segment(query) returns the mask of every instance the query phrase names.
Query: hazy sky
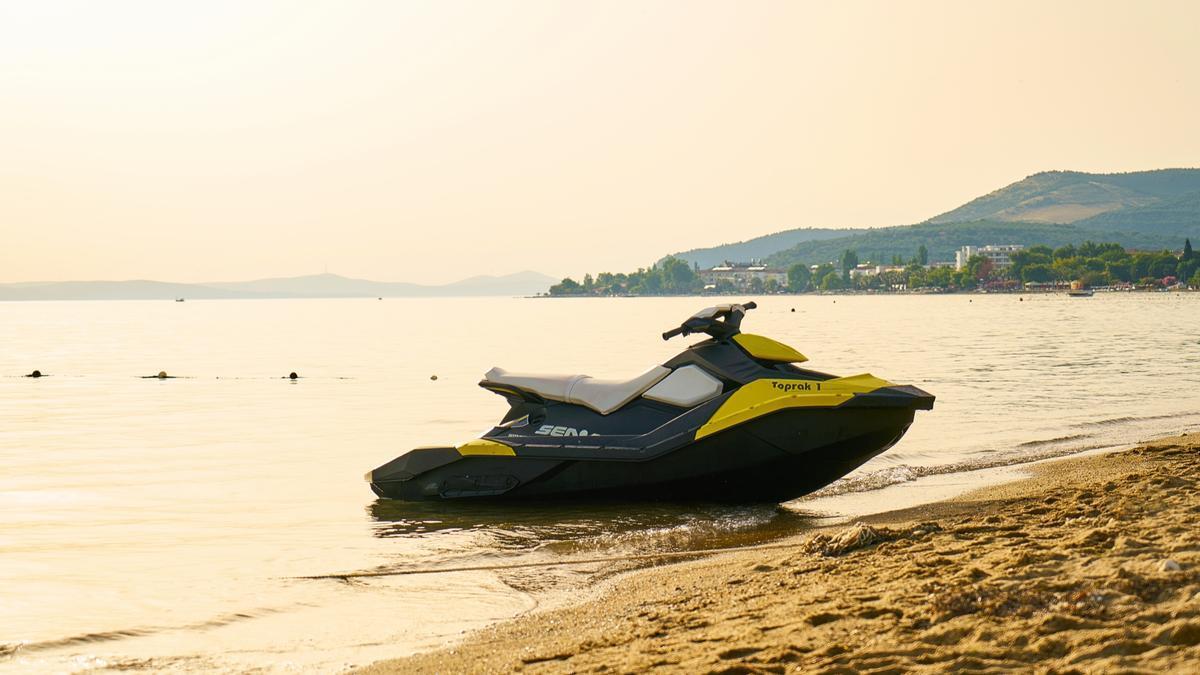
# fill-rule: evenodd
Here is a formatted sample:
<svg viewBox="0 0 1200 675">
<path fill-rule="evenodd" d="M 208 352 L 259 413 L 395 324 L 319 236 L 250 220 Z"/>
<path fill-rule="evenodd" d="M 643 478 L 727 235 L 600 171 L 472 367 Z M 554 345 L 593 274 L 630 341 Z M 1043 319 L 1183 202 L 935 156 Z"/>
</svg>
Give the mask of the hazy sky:
<svg viewBox="0 0 1200 675">
<path fill-rule="evenodd" d="M 94 2 L 0 1 L 0 281 L 151 278 L 175 281 L 229 280 L 328 271 L 374 279 L 441 282 L 476 274 L 533 269 L 556 275 L 637 268 L 672 250 L 716 244 L 801 226 L 882 226 L 917 222 L 1041 169 L 1120 171 L 1200 164 L 1200 2 L 646 2 L 398 2 Z"/>
</svg>

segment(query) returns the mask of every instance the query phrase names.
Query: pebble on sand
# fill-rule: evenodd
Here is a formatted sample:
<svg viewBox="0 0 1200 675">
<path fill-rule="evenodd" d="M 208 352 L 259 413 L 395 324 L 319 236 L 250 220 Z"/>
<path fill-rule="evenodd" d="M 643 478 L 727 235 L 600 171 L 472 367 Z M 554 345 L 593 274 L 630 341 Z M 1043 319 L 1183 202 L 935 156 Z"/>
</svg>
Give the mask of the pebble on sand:
<svg viewBox="0 0 1200 675">
<path fill-rule="evenodd" d="M 1181 567 L 1179 563 L 1171 559 L 1163 559 L 1158 566 L 1158 570 L 1162 572 L 1175 571 L 1180 571 Z"/>
</svg>

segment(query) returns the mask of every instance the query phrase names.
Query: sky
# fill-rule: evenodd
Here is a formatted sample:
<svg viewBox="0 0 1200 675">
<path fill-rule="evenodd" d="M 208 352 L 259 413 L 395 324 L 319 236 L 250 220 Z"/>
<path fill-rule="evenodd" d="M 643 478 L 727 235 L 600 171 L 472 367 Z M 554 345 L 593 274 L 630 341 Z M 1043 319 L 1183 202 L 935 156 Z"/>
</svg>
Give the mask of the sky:
<svg viewBox="0 0 1200 675">
<path fill-rule="evenodd" d="M 918 222 L 1040 170 L 1063 169 L 1104 172 L 1200 165 L 1200 2 L 919 2 L 403 1 L 76 2 L 0 0 L 0 282 L 81 279 L 150 279 L 201 282 L 329 272 L 375 280 L 442 283 L 474 275 L 534 270 L 558 276 L 637 269 L 672 251 L 736 241 L 795 227 L 877 227 Z"/>
</svg>

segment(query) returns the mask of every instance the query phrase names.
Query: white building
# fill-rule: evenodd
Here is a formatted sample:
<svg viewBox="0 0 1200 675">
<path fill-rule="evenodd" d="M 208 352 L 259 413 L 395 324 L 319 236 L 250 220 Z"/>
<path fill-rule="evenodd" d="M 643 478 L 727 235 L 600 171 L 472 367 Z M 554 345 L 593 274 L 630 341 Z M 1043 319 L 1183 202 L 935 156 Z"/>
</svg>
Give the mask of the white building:
<svg viewBox="0 0 1200 675">
<path fill-rule="evenodd" d="M 1008 245 L 989 245 L 981 247 L 965 246 L 955 253 L 955 270 L 961 270 L 966 267 L 970 258 L 977 255 L 982 256 L 990 260 L 995 268 L 1002 269 L 1012 265 L 1010 255 L 1024 249 L 1023 245 L 1012 244 Z"/>
<path fill-rule="evenodd" d="M 889 272 L 902 272 L 907 268 L 902 265 L 875 265 L 867 263 L 858 265 L 857 267 L 849 272 L 851 278 L 857 278 L 867 276 L 873 276 Z"/>
<path fill-rule="evenodd" d="M 759 278 L 764 284 L 769 280 L 774 280 L 781 286 L 787 286 L 787 271 L 770 268 L 762 264 L 727 263 L 700 271 L 699 274 L 706 286 L 714 286 L 720 281 L 729 281 L 736 289 L 746 289 L 754 278 Z"/>
</svg>

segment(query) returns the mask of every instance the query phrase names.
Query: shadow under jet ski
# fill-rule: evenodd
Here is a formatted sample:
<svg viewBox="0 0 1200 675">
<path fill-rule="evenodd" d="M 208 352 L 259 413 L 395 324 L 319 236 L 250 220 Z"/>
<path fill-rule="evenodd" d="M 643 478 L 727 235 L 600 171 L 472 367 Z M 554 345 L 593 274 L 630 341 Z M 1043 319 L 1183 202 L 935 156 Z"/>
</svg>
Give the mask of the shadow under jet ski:
<svg viewBox="0 0 1200 675">
<path fill-rule="evenodd" d="M 535 549 L 567 555 L 618 550 L 629 552 L 712 549 L 767 543 L 809 529 L 819 520 L 815 517 L 774 505 L 735 505 L 712 503 L 675 504 L 660 502 L 635 503 L 612 501 L 572 503 L 506 503 L 457 501 L 453 502 L 408 502 L 381 498 L 368 506 L 376 538 L 421 537 L 461 534 L 476 540 L 475 545 L 494 551 L 521 552 Z"/>
</svg>

